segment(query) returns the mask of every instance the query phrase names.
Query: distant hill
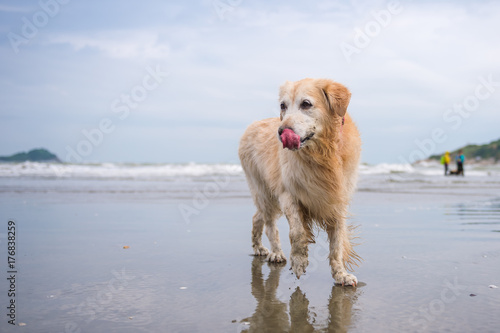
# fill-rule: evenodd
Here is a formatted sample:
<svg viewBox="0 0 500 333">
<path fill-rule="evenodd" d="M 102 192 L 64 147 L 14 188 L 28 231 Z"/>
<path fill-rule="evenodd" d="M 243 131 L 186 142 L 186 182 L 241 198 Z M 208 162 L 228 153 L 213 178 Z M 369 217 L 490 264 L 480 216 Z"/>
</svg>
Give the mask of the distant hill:
<svg viewBox="0 0 500 333">
<path fill-rule="evenodd" d="M 27 161 L 38 162 L 61 162 L 61 160 L 54 154 L 45 149 L 34 149 L 28 152 L 21 152 L 10 156 L 6 156 L 0 157 L 0 162 L 23 162 Z"/>
<path fill-rule="evenodd" d="M 500 139 L 490 143 L 482 145 L 468 145 L 451 152 L 450 153 L 452 156 L 458 154 L 458 150 L 462 150 L 467 160 L 489 160 L 497 164 L 500 160 Z M 429 159 L 440 160 L 442 154 L 438 155 L 433 155 L 429 157 Z"/>
</svg>

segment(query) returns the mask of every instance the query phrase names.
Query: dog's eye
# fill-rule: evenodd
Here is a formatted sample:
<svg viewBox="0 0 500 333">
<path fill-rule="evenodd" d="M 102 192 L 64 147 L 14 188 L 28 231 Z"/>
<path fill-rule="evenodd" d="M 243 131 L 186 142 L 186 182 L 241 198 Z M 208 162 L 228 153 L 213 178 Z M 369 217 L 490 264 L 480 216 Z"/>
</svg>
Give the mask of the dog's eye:
<svg viewBox="0 0 500 333">
<path fill-rule="evenodd" d="M 300 106 L 303 109 L 310 109 L 308 108 L 312 107 L 312 103 L 308 100 L 304 100 L 304 102 L 303 100 Z"/>
<path fill-rule="evenodd" d="M 285 111 L 287 108 L 285 104 L 283 103 L 281 103 L 280 107 L 282 111 Z"/>
</svg>

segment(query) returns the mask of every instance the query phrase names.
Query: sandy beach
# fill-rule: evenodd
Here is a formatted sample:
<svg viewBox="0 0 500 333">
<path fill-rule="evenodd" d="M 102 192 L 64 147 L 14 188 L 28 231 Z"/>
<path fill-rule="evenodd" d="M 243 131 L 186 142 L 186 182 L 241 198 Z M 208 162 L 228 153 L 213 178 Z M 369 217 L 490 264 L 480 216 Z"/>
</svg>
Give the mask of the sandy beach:
<svg viewBox="0 0 500 333">
<path fill-rule="evenodd" d="M 3 165 L 0 169 L 0 246 L 2 279 L 0 283 L 1 332 L 447 332 L 497 332 L 499 327 L 500 286 L 500 173 L 494 167 L 466 171 L 466 177 L 442 177 L 440 168 L 431 166 L 417 170 L 378 165 L 362 167 L 358 190 L 352 204 L 350 222 L 358 226 L 359 244 L 356 249 L 364 260 L 354 272 L 360 282 L 358 288 L 335 286 L 326 260 L 327 248 L 324 233 L 319 232 L 316 244 L 311 245 L 307 273 L 298 281 L 289 270 L 289 264 L 270 264 L 251 255 L 250 232 L 254 208 L 243 176 L 237 166 L 220 166 L 198 173 L 196 164 L 158 170 L 153 166 L 87 166 L 85 172 L 72 165 L 55 174 L 53 165 L 28 164 L 18 168 Z M 7 296 L 10 287 L 7 246 L 8 221 L 14 221 L 16 226 L 15 297 Z M 282 217 L 279 223 L 284 253 L 289 257 L 288 224 Z M 15 298 L 15 325 L 9 324 L 8 305 Z"/>
</svg>

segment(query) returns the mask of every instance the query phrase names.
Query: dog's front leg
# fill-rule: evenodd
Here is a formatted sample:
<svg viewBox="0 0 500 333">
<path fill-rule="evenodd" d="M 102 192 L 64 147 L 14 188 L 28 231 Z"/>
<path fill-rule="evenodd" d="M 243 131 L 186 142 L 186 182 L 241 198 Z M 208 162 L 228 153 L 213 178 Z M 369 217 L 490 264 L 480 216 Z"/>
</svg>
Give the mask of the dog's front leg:
<svg viewBox="0 0 500 333">
<path fill-rule="evenodd" d="M 337 218 L 327 230 L 330 243 L 330 254 L 329 256 L 332 275 L 337 284 L 345 285 L 350 286 L 348 285 L 357 286 L 357 278 L 352 274 L 347 273 L 345 265 L 345 262 L 348 261 L 352 251 L 352 247 L 346 224 L 344 218 Z"/>
<path fill-rule="evenodd" d="M 291 252 L 290 256 L 291 264 L 291 268 L 298 278 L 306 272 L 306 268 L 308 265 L 308 242 L 305 229 L 301 217 L 298 204 L 296 203 L 288 193 L 283 193 L 280 197 L 280 206 L 289 223 L 290 229 L 289 235 L 291 244 Z"/>
</svg>

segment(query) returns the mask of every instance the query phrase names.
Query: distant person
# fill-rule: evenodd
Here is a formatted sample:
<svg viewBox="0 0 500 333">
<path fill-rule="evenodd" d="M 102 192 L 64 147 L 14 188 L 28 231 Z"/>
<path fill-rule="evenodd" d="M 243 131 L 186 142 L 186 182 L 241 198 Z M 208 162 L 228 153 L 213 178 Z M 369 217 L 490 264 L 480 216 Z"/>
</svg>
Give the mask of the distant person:
<svg viewBox="0 0 500 333">
<path fill-rule="evenodd" d="M 460 150 L 458 155 L 456 156 L 457 170 L 457 175 L 461 175 L 464 176 L 464 172 L 463 165 L 465 161 L 465 157 L 462 150 Z"/>
<path fill-rule="evenodd" d="M 448 167 L 451 159 L 450 158 L 450 154 L 447 150 L 444 155 L 441 158 L 441 164 L 445 165 L 444 166 L 444 174 L 445 176 L 448 175 Z"/>
</svg>

